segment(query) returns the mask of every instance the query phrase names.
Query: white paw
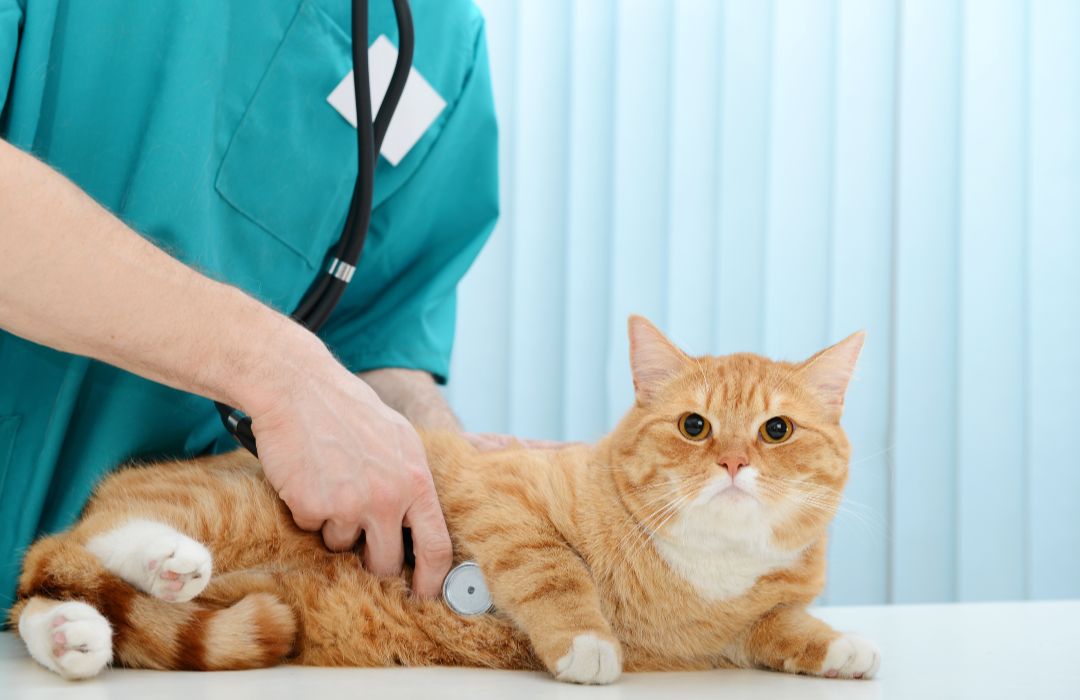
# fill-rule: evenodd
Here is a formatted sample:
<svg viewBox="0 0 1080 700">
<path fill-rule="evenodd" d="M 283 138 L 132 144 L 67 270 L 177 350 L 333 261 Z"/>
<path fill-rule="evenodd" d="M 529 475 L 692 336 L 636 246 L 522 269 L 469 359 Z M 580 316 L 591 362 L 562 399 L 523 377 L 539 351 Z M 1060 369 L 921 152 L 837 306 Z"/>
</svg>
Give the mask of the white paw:
<svg viewBox="0 0 1080 700">
<path fill-rule="evenodd" d="M 615 645 L 591 633 L 577 635 L 573 640 L 570 650 L 556 662 L 556 678 L 561 681 L 586 684 L 609 684 L 616 680 L 621 672 L 621 662 L 619 656 L 619 651 Z"/>
<path fill-rule="evenodd" d="M 83 679 L 93 677 L 102 671 L 112 660 L 112 630 L 107 620 L 96 610 L 85 603 L 71 601 L 59 604 L 42 613 L 32 614 L 23 613 L 19 621 L 19 631 L 32 657 L 45 667 L 68 679 Z"/>
<path fill-rule="evenodd" d="M 881 654 L 874 643 L 856 635 L 848 633 L 842 635 L 830 644 L 819 674 L 826 677 L 837 678 L 852 678 L 871 679 L 880 667 Z"/>
<path fill-rule="evenodd" d="M 205 546 L 168 525 L 152 521 L 139 519 L 130 521 L 111 531 L 91 539 L 86 546 L 111 572 L 153 596 L 171 602 L 186 602 L 200 594 L 208 585 L 212 569 L 212 556 Z"/>
</svg>

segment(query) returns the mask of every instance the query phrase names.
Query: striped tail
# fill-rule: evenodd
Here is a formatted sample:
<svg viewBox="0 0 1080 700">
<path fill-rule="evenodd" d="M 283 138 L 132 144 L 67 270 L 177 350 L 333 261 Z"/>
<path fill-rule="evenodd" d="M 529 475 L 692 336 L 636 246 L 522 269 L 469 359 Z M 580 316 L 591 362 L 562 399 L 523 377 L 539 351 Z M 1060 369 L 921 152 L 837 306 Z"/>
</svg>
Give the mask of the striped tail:
<svg viewBox="0 0 1080 700">
<path fill-rule="evenodd" d="M 81 600 L 98 610 L 112 624 L 114 660 L 127 667 L 167 670 L 226 670 L 264 667 L 278 664 L 293 652 L 299 627 L 293 611 L 278 595 L 272 578 L 261 572 L 238 572 L 217 576 L 199 599 L 184 603 L 170 603 L 142 592 L 105 569 L 93 554 L 67 536 L 61 535 L 40 540 L 27 553 L 18 591 L 19 602 L 12 610 L 10 621 L 15 625 L 26 602 L 34 596 L 57 600 Z"/>
</svg>

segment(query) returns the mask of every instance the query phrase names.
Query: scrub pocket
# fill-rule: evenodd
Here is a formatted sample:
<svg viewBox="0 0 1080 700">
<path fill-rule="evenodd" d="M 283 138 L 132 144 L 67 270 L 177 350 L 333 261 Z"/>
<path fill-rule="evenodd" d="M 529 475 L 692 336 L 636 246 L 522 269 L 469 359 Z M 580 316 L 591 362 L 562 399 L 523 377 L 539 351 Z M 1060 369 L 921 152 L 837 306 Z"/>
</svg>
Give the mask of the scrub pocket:
<svg viewBox="0 0 1080 700">
<path fill-rule="evenodd" d="M 216 178 L 215 189 L 232 206 L 302 258 L 313 269 L 319 268 L 330 245 L 337 239 L 347 213 L 356 171 L 355 131 L 325 100 L 351 67 L 350 39 L 339 26 L 310 0 L 305 0 L 300 6 L 229 143 Z"/>
</svg>

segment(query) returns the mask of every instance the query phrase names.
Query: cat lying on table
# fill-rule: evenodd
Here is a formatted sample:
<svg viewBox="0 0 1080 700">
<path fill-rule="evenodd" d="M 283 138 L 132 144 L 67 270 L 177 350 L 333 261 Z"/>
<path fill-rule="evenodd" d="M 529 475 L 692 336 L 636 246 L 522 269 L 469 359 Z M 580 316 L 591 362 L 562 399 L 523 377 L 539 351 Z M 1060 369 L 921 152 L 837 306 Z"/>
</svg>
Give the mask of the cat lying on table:
<svg viewBox="0 0 1080 700">
<path fill-rule="evenodd" d="M 827 531 L 848 474 L 849 444 L 839 423 L 845 391 L 864 339 L 860 332 L 800 363 L 775 362 L 752 354 L 689 358 L 642 317 L 628 323 L 636 402 L 611 434 L 593 446 L 480 452 L 455 433 L 422 436 L 458 561 L 476 561 L 491 590 L 495 611 L 471 617 L 457 616 L 442 601 L 418 600 L 407 591 L 408 574 L 383 580 L 363 570 L 355 554 L 328 552 L 317 534 L 300 530 L 261 473 L 257 460 L 246 452 L 122 469 L 103 480 L 79 523 L 68 532 L 39 540 L 28 552 L 11 618 L 36 661 L 67 678 L 91 678 L 112 662 L 135 668 L 212 670 L 262 667 L 285 662 L 321 666 L 459 665 L 509 669 L 545 669 L 562 681 L 611 684 L 624 671 L 753 667 L 832 677 L 871 678 L 881 658 L 872 642 L 835 631 L 805 610 L 825 585 Z"/>
</svg>

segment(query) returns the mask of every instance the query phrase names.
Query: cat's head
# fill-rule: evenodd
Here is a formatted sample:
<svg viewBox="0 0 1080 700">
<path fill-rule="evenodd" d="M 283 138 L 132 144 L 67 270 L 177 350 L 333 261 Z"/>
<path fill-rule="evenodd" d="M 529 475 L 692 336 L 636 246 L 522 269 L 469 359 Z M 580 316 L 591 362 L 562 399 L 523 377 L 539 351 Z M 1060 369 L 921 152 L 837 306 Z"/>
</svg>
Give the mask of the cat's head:
<svg viewBox="0 0 1080 700">
<path fill-rule="evenodd" d="M 751 354 L 691 357 L 680 350 L 646 319 L 634 316 L 629 321 L 630 351 L 636 403 L 611 436 L 612 468 L 620 498 L 644 530 L 661 539 L 683 539 L 687 545 L 706 547 L 741 541 L 795 551 L 820 538 L 836 510 L 848 474 L 849 444 L 839 423 L 845 392 L 863 343 L 863 333 L 859 332 L 799 363 L 779 362 Z"/>
</svg>

